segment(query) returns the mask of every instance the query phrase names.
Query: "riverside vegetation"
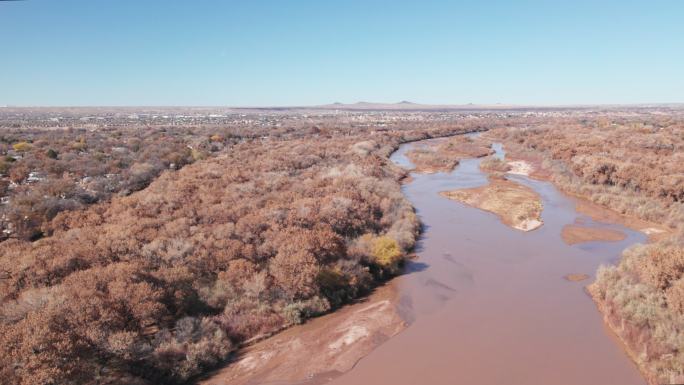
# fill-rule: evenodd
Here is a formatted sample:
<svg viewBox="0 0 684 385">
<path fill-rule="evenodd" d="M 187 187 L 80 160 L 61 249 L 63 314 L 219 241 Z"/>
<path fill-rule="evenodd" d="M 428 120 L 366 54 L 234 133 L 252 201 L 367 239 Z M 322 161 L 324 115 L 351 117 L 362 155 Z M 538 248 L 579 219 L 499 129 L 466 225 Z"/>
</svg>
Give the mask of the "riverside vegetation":
<svg viewBox="0 0 684 385">
<path fill-rule="evenodd" d="M 675 235 L 665 242 L 634 248 L 618 267 L 605 268 L 592 290 L 617 329 L 645 368 L 661 378 L 681 374 L 682 296 L 681 227 L 683 211 L 681 181 L 682 120 L 674 113 L 658 114 L 645 111 L 595 113 L 583 111 L 486 113 L 358 112 L 339 114 L 260 111 L 227 115 L 218 123 L 185 115 L 181 123 L 131 123 L 114 112 L 102 119 L 107 123 L 81 125 L 78 113 L 90 116 L 98 111 L 80 111 L 55 127 L 49 111 L 39 111 L 40 119 L 30 120 L 33 110 L 2 117 L 2 216 L 4 237 L 0 243 L 0 376 L 8 384 L 183 383 L 228 359 L 239 347 L 352 301 L 399 272 L 401 263 L 412 250 L 420 225 L 398 182 L 407 174 L 387 159 L 399 143 L 465 132 L 497 129 L 511 148 L 537 156 L 543 154 L 561 186 L 625 213 L 668 224 Z M 489 160 L 482 165 L 500 174 L 506 166 Z M 456 164 L 453 159 L 429 163 L 450 168 Z"/>
<path fill-rule="evenodd" d="M 418 147 L 407 152 L 407 156 L 416 167 L 415 171 L 425 173 L 448 172 L 454 169 L 458 164 L 460 159 L 466 158 L 481 157 L 488 155 L 493 151 L 489 147 L 477 142 L 466 136 L 457 136 L 445 140 L 433 146 L 424 146 Z"/>
<path fill-rule="evenodd" d="M 630 354 L 651 384 L 668 383 L 680 383 L 684 381 L 684 119 L 680 114 L 645 117 L 600 117 L 559 122 L 531 127 L 509 129 L 498 133 L 515 155 L 522 157 L 540 157 L 542 166 L 551 171 L 553 181 L 565 191 L 581 196 L 626 215 L 665 225 L 662 229 L 641 223 L 639 229 L 649 234 L 660 233 L 657 241 L 644 245 L 637 245 L 627 249 L 618 265 L 600 267 L 596 281 L 588 288 L 608 323 L 624 342 Z"/>
<path fill-rule="evenodd" d="M 6 141 L 24 156 L 10 163 L 8 173 L 27 162 L 33 168 L 58 166 L 80 176 L 60 178 L 59 172 L 48 172 L 43 180 L 29 181 L 19 178 L 9 197 L 11 210 L 23 194 L 32 194 L 33 203 L 25 205 L 27 212 L 39 211 L 26 232 L 15 231 L 0 244 L 0 373 L 7 384 L 122 383 L 182 383 L 225 360 L 240 346 L 338 307 L 370 291 L 378 283 L 398 273 L 420 230 L 414 210 L 401 193 L 399 181 L 406 173 L 387 159 L 400 142 L 482 129 L 483 120 L 458 117 L 431 123 L 395 124 L 380 131 L 325 118 L 305 125 L 289 123 L 287 114 L 280 121 L 282 126 L 252 131 L 249 136 L 237 134 L 228 129 L 216 133 L 216 127 L 123 129 L 111 141 L 106 133 L 78 132 L 86 138 L 75 140 L 78 134 L 67 131 L 62 143 L 55 131 L 17 129 L 5 135 Z M 86 160 L 108 170 L 124 160 L 132 168 L 140 162 L 154 164 L 160 162 L 140 186 L 129 191 L 126 175 L 100 198 L 61 205 L 73 197 L 63 191 L 78 191 Z M 154 155 L 146 156 L 127 146 L 126 157 L 108 152 L 114 143 L 135 143 Z M 59 202 L 59 209 L 42 211 L 42 202 Z M 65 187 L 54 191 L 43 186 L 59 182 Z M 76 150 L 71 143 L 85 143 Z M 52 148 L 57 157 L 45 155 Z M 179 146 L 164 146 L 170 140 Z M 166 167 L 172 160 L 178 167 Z"/>
</svg>

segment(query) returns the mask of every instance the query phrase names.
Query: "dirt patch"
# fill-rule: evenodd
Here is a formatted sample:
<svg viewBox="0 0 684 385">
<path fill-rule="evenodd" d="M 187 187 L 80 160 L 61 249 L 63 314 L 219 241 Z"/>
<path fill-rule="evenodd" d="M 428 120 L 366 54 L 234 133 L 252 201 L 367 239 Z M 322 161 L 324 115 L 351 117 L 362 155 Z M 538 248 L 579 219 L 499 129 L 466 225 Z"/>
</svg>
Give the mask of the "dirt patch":
<svg viewBox="0 0 684 385">
<path fill-rule="evenodd" d="M 640 229 L 640 231 L 647 235 L 651 236 L 652 235 L 656 235 L 661 234 L 666 232 L 667 231 L 662 229 L 651 227 L 646 227 L 648 228 L 644 228 Z"/>
<path fill-rule="evenodd" d="M 199 384 L 225 384 L 229 383 L 233 385 L 265 383 L 292 384 L 305 382 L 308 384 L 325 382 L 353 368 L 356 363 L 380 344 L 403 330 L 407 325 L 398 313 L 396 305 L 396 292 L 394 286 L 390 284 L 376 290 L 366 301 L 345 307 L 331 314 L 314 319 L 303 325 L 293 327 L 273 337 L 264 340 L 242 350 L 233 362 L 224 368 L 214 373 Z"/>
<path fill-rule="evenodd" d="M 540 197 L 535 191 L 523 185 L 504 179 L 493 178 L 488 185 L 475 188 L 442 192 L 441 195 L 479 209 L 491 212 L 497 215 L 503 223 L 513 228 L 523 231 L 530 231 L 540 227 L 543 223 L 541 219 L 542 205 Z"/>
<path fill-rule="evenodd" d="M 473 139 L 460 135 L 441 141 L 437 141 L 428 145 L 418 146 L 406 153 L 407 158 L 415 165 L 414 172 L 423 173 L 450 172 L 458 164 L 460 159 L 482 157 L 491 154 L 493 150 L 483 142 L 477 139 Z"/>
<path fill-rule="evenodd" d="M 561 232 L 561 237 L 566 244 L 571 245 L 595 241 L 620 241 L 626 239 L 626 234 L 620 231 L 615 230 L 581 226 L 575 225 L 565 225 Z"/>
<path fill-rule="evenodd" d="M 511 174 L 521 175 L 528 176 L 532 173 L 533 169 L 532 165 L 528 162 L 523 160 L 516 161 L 511 161 L 507 162 L 508 166 L 510 167 L 508 173 Z"/>
<path fill-rule="evenodd" d="M 569 274 L 562 277 L 565 279 L 572 282 L 578 282 L 583 281 L 589 278 L 589 275 L 585 274 Z"/>
</svg>

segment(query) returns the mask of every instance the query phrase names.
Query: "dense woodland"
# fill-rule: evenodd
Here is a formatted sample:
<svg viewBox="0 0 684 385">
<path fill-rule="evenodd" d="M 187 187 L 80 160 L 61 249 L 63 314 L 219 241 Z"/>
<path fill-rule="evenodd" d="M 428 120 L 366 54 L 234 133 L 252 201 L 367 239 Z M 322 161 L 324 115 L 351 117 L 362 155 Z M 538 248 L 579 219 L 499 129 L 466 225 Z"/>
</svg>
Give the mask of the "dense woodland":
<svg viewBox="0 0 684 385">
<path fill-rule="evenodd" d="M 669 226 L 672 233 L 660 242 L 634 246 L 626 251 L 618 266 L 607 266 L 600 269 L 597 281 L 589 288 L 614 330 L 621 336 L 651 383 L 681 383 L 684 379 L 684 118 L 680 115 L 656 115 L 651 117 L 630 118 L 602 117 L 594 119 L 571 120 L 522 128 L 511 128 L 500 134 L 511 148 L 519 154 L 543 155 L 545 167 L 553 171 L 553 181 L 566 191 L 583 196 L 622 213 Z"/>
<path fill-rule="evenodd" d="M 148 118 L 153 114 L 179 114 L 173 110 L 145 110 L 148 120 L 141 123 L 137 115 L 134 121 L 127 117 L 136 110 L 116 109 L 10 109 L 0 111 L 0 241 L 10 238 L 35 240 L 45 235 L 44 226 L 61 211 L 79 209 L 98 202 L 108 201 L 113 195 L 124 196 L 144 188 L 165 170 L 177 170 L 188 164 L 229 151 L 233 145 L 249 141 L 263 141 L 325 136 L 332 130 L 338 135 L 397 130 L 449 130 L 457 120 L 463 120 L 462 116 L 445 114 L 422 115 L 405 113 L 393 114 L 370 113 L 337 115 L 321 114 L 314 116 L 295 114 L 276 114 L 270 113 L 230 114 L 217 118 L 195 115 L 198 111 L 179 111 L 188 115 L 160 120 Z M 489 119 L 470 119 L 478 124 Z M 98 112 L 103 116 L 91 116 Z"/>
<path fill-rule="evenodd" d="M 239 345 L 330 310 L 368 292 L 381 281 L 397 274 L 420 229 L 412 208 L 401 193 L 399 181 L 406 173 L 391 163 L 387 156 L 403 141 L 485 128 L 481 119 L 454 119 L 450 122 L 392 127 L 379 131 L 342 124 L 339 129 L 302 126 L 278 128 L 251 138 L 200 130 L 171 137 L 167 146 L 159 144 L 170 130 L 124 131 L 119 138 L 108 133 L 89 132 L 83 142 L 70 133 L 16 131 L 5 135 L 10 143 L 31 143 L 21 160 L 12 163 L 9 173 L 22 162 L 35 162 L 30 167 L 42 168 L 54 161 L 78 176 L 91 175 L 84 164 L 72 160 L 80 155 L 90 160 L 97 151 L 137 141 L 154 155 L 129 155 L 129 169 L 140 163 L 160 164 L 136 193 L 119 184 L 99 197 L 39 217 L 40 236 L 13 236 L 0 243 L 0 369 L 4 384 L 121 383 L 181 383 L 227 359 Z M 18 186 L 38 198 L 26 207 L 41 211 L 40 193 L 31 192 L 55 181 L 48 178 L 33 182 L 19 181 Z M 87 156 L 68 149 L 72 143 L 87 143 Z M 109 153 L 98 167 L 116 167 L 117 157 Z M 188 144 L 207 153 L 197 157 L 185 150 Z M 80 188 L 76 178 L 63 182 L 68 188 Z M 52 147 L 58 158 L 39 156 Z M 223 147 L 211 152 L 212 143 L 221 143 Z M 182 161 L 164 154 L 181 154 Z"/>
<path fill-rule="evenodd" d="M 220 150 L 235 140 L 218 135 L 208 136 L 196 135 L 191 129 L 160 129 L 125 129 L 103 130 L 70 129 L 64 130 L 7 130 L 0 133 L 0 153 L 4 154 L 0 160 L 0 193 L 3 197 L 0 213 L 3 238 L 36 239 L 43 235 L 43 226 L 61 211 L 76 209 L 108 199 L 114 194 L 126 195 L 145 187 L 164 170 L 180 168 Z"/>
</svg>

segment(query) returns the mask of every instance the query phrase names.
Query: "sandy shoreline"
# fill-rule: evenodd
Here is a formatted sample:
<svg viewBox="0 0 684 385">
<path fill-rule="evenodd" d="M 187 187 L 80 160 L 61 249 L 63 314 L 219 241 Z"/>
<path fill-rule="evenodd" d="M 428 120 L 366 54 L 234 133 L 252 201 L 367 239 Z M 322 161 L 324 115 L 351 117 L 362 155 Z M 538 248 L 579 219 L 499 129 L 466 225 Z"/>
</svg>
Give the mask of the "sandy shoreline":
<svg viewBox="0 0 684 385">
<path fill-rule="evenodd" d="M 271 337 L 240 350 L 234 359 L 226 366 L 207 375 L 199 384 L 213 385 L 228 384 L 235 385 L 261 383 L 296 384 L 304 382 L 308 384 L 317 384 L 326 382 L 351 370 L 358 361 L 369 353 L 376 347 L 406 328 L 408 323 L 401 317 L 397 304 L 397 290 L 390 281 L 385 285 L 377 288 L 371 295 L 354 304 L 345 306 L 332 313 L 312 319 L 304 324 L 289 328 Z"/>
<path fill-rule="evenodd" d="M 564 226 L 561 233 L 561 237 L 566 244 L 571 245 L 582 243 L 598 241 L 607 242 L 611 242 L 620 241 L 626 238 L 626 234 L 620 231 L 601 228 L 580 226 L 576 224 L 573 224 Z"/>
</svg>

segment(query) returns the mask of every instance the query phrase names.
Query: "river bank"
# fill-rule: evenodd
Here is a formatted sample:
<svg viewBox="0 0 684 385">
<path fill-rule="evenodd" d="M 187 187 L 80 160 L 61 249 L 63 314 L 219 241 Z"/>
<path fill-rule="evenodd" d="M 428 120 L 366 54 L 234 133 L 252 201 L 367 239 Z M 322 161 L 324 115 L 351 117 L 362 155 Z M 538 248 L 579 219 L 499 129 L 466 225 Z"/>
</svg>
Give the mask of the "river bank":
<svg viewBox="0 0 684 385">
<path fill-rule="evenodd" d="M 243 349 L 230 365 L 212 373 L 198 383 L 207 385 L 270 383 L 293 384 L 304 382 L 308 384 L 318 384 L 327 382 L 352 369 L 357 362 L 378 346 L 406 328 L 408 324 L 400 315 L 396 288 L 389 283 L 378 288 L 369 296 L 329 314 L 311 320 L 305 324 L 292 327 L 272 337 L 256 343 Z"/>
<path fill-rule="evenodd" d="M 396 283 L 406 303 L 410 303 L 415 323 L 361 360 L 355 369 L 335 380 L 332 384 L 384 383 L 401 384 L 427 383 L 434 384 L 496 384 L 506 382 L 537 384 L 580 384 L 607 383 L 644 384 L 644 380 L 612 334 L 604 327 L 601 317 L 581 284 L 562 278 L 574 273 L 573 278 L 592 278 L 599 264 L 615 262 L 624 246 L 645 240 L 645 235 L 616 224 L 595 222 L 589 217 L 576 212 L 574 200 L 556 190 L 552 184 L 517 175 L 507 177 L 536 191 L 542 197 L 544 226 L 532 232 L 521 232 L 504 225 L 497 216 L 444 198 L 435 198 L 442 191 L 482 187 L 488 183 L 487 177 L 479 168 L 480 159 L 465 159 L 452 173 L 412 174 L 413 181 L 404 186 L 404 191 L 427 228 L 417 248 L 420 271 L 398 279 Z M 593 226 L 621 230 L 627 235 L 624 240 L 612 243 L 594 242 L 566 246 L 560 235 L 562 227 L 579 219 Z M 410 167 L 401 150 L 392 157 L 395 162 Z"/>
<path fill-rule="evenodd" d="M 222 384 L 228 382 L 232 384 L 251 383 L 299 383 L 303 381 L 309 383 L 325 382 L 351 369 L 358 361 L 377 346 L 406 328 L 412 318 L 398 297 L 396 288 L 390 279 L 373 290 L 370 294 L 327 314 L 308 320 L 305 324 L 292 326 L 281 330 L 273 335 L 249 341 L 222 367 L 198 378 L 196 382 L 206 384 Z M 445 141 L 445 136 L 438 136 L 433 138 L 416 140 L 416 142 L 431 141 Z M 409 183 L 411 179 L 409 174 L 400 179 L 401 184 Z M 316 359 L 310 359 L 311 352 L 316 352 Z"/>
<path fill-rule="evenodd" d="M 321 383 L 348 384 L 371 383 L 413 384 L 417 383 L 448 384 L 459 382 L 473 384 L 498 384 L 504 382 L 539 384 L 561 384 L 602 383 L 643 384 L 644 380 L 609 331 L 604 328 L 601 318 L 581 284 L 574 281 L 593 277 L 598 264 L 614 261 L 625 246 L 645 240 L 644 235 L 615 224 L 595 222 L 589 217 L 576 212 L 573 200 L 557 191 L 551 184 L 516 175 L 508 177 L 538 193 L 544 208 L 541 215 L 545 225 L 534 232 L 521 232 L 504 225 L 496 215 L 467 206 L 440 196 L 442 191 L 486 186 L 488 177 L 479 168 L 480 159 L 464 159 L 454 171 L 429 174 L 413 173 L 402 189 L 415 208 L 424 226 L 424 233 L 416 248 L 417 258 L 406 265 L 406 273 L 386 285 L 393 295 L 373 294 L 367 300 L 293 328 L 248 348 L 227 368 L 205 382 L 209 384 L 235 383 Z M 593 242 L 568 245 L 561 238 L 561 228 L 578 220 L 593 226 L 619 230 L 626 234 L 625 239 L 613 243 Z M 392 162 L 409 169 L 413 165 L 404 155 L 414 144 L 404 144 L 392 156 Z M 364 323 L 365 314 L 386 321 L 371 325 Z"/>
</svg>

